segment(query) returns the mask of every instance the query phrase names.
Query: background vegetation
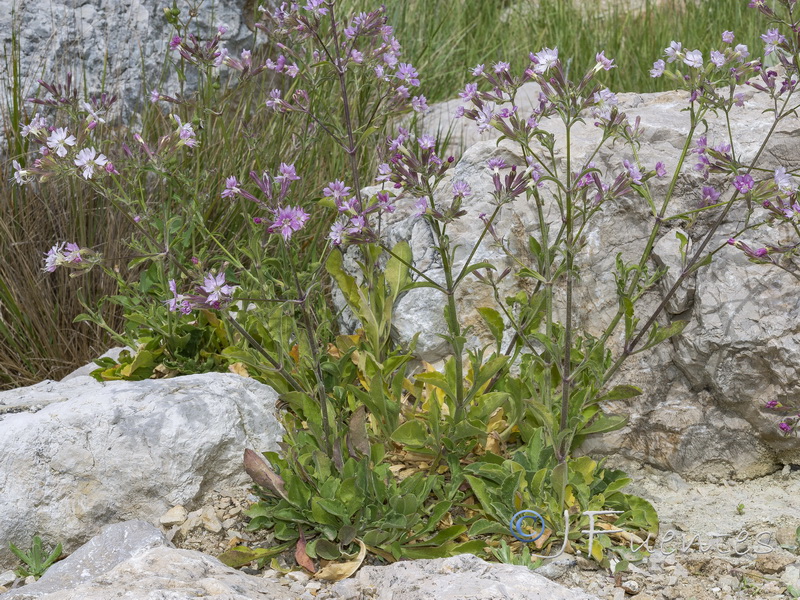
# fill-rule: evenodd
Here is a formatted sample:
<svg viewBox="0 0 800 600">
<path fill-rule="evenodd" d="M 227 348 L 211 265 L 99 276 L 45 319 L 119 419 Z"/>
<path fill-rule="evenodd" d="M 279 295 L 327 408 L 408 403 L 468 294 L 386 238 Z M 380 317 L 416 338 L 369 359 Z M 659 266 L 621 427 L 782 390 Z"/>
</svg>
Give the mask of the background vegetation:
<svg viewBox="0 0 800 600">
<path fill-rule="evenodd" d="M 601 10 L 591 3 L 550 0 L 512 2 L 505 0 L 408 0 L 387 2 L 389 20 L 404 48 L 404 57 L 419 69 L 428 103 L 452 98 L 470 78 L 469 70 L 477 64 L 508 60 L 516 70 L 527 64 L 529 52 L 553 46 L 577 73 L 592 65 L 600 49 L 619 66 L 610 72 L 609 87 L 616 92 L 653 92 L 665 90 L 666 79 L 650 79 L 648 71 L 671 40 L 681 40 L 687 47 L 705 49 L 719 45 L 722 30 L 734 30 L 737 42 L 760 49 L 761 21 L 745 0 L 716 0 L 712 2 L 644 1 L 640 10 L 626 11 L 613 7 Z M 86 186 L 67 184 L 18 187 L 11 180 L 11 160 L 26 151 L 27 140 L 20 135 L 20 126 L 30 121 L 38 106 L 24 103 L 20 78 L 20 49 L 14 40 L 4 51 L 5 95 L 0 103 L 6 147 L 1 149 L 4 176 L 0 182 L 0 390 L 31 384 L 46 378 L 57 379 L 100 354 L 115 341 L 99 325 L 72 322 L 76 314 L 117 292 L 117 284 L 97 270 L 73 279 L 65 269 L 49 275 L 41 270 L 43 252 L 62 239 L 95 249 L 112 259 L 123 280 L 138 281 L 138 273 L 125 271 L 130 259 L 125 241 L 132 227 Z M 211 226 L 222 235 L 235 236 L 249 215 L 239 202 L 234 207 L 216 197 L 202 197 L 204 190 L 224 188 L 224 176 L 255 166 L 256 156 L 296 156 L 297 170 L 305 175 L 297 190 L 299 197 L 313 197 L 327 183 L 345 171 L 338 152 L 332 152 L 325 139 L 305 136 L 305 124 L 295 119 L 276 118 L 251 104 L 266 95 L 256 82 L 253 89 L 234 95 L 220 94 L 218 103 L 235 104 L 241 119 L 204 118 L 194 164 L 206 167 L 188 179 L 190 187 L 154 181 L 141 181 L 146 206 L 166 207 L 194 193 Z M 146 140 L 156 140 L 175 126 L 144 99 L 143 136 Z M 110 328 L 119 331 L 124 327 L 120 307 L 107 301 L 102 312 Z M 309 261 L 315 260 L 319 230 L 309 229 L 301 240 Z M 269 148 L 254 144 L 248 132 L 266 130 Z M 348 0 L 342 3 L 358 9 L 374 8 L 372 0 Z M 256 56 L 268 56 L 272 50 L 263 47 Z"/>
</svg>

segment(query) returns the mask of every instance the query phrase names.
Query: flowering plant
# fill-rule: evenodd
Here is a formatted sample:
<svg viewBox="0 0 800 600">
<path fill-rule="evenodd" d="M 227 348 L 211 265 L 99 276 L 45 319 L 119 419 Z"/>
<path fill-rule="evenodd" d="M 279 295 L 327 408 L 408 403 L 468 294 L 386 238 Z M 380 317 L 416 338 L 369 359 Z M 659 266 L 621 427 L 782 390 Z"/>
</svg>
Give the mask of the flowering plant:
<svg viewBox="0 0 800 600">
<path fill-rule="evenodd" d="M 445 157 L 435 136 L 400 127 L 380 146 L 375 189 L 363 186 L 375 140 L 390 116 L 428 110 L 417 70 L 404 57 L 383 9 L 342 19 L 334 0 L 309 0 L 304 6 L 284 4 L 257 24 L 275 42 L 276 56 L 246 50 L 236 59 L 222 46 L 220 30 L 206 42 L 180 30 L 179 12 L 167 14 L 178 29 L 170 44 L 182 70 L 197 67 L 202 84 L 192 102 L 153 89 L 150 101 L 177 107 L 168 117 L 169 131 L 162 136 L 133 135 L 131 143 L 112 148 L 97 135 L 114 98 L 101 97 L 80 105 L 75 92 L 42 82 L 51 98 L 39 102 L 60 110 L 71 124 L 55 128 L 38 114 L 22 133 L 41 146 L 30 168 L 15 162 L 14 179 L 21 184 L 68 176 L 90 184 L 137 225 L 137 264 L 147 263 L 138 291 L 159 296 L 159 305 L 128 297 L 116 299 L 132 311 L 130 334 L 149 355 L 124 365 L 102 364 L 101 377 L 148 375 L 162 354 L 177 366 L 185 348 L 214 345 L 209 369 L 226 360 L 235 371 L 260 378 L 281 392 L 286 411 L 286 455 L 245 460 L 263 498 L 250 512 L 252 528 L 273 527 L 278 539 L 295 542 L 298 562 L 312 571 L 314 558 L 335 559 L 358 545 L 385 559 L 443 556 L 493 545 L 482 536 L 503 534 L 508 511 L 530 500 L 546 505 L 547 549 L 559 540 L 559 532 L 580 530 L 583 508 L 621 510 L 615 525 L 653 533 L 658 522 L 649 503 L 620 492 L 628 480 L 592 461 L 571 456 L 586 436 L 620 428 L 626 419 L 602 413 L 602 402 L 638 395 L 637 387 L 611 384 L 626 359 L 682 332 L 685 322 L 663 323 L 664 307 L 688 276 L 711 261 L 713 237 L 732 210 L 746 207 L 744 224 L 731 239 L 755 261 L 792 251 L 754 250 L 737 238 L 756 227 L 754 206 L 764 206 L 775 218 L 794 219 L 796 187 L 792 174 L 779 169 L 757 182 L 757 159 L 741 164 L 732 140 L 712 146 L 695 135 L 710 112 L 728 114 L 743 102 L 736 87 L 746 83 L 775 99 L 775 123 L 792 113 L 798 48 L 774 29 L 765 34 L 767 54 L 776 53 L 786 72 L 781 85 L 727 30 L 706 64 L 702 52 L 671 43 L 650 74 L 670 78 L 688 91 L 689 132 L 672 175 L 663 162 L 644 166 L 639 159 L 640 122 L 630 122 L 600 78 L 617 65 L 601 51 L 579 81 L 571 81 L 555 47 L 531 53 L 525 70 L 515 74 L 507 62 L 476 66 L 456 116 L 474 121 L 479 131 L 496 130 L 515 147 L 517 165 L 495 156 L 486 165 L 491 177 L 490 211 L 478 214 L 475 240 L 464 252 L 450 237 L 458 221 L 469 217 L 475 194 L 467 181 L 452 177 L 453 157 Z M 213 125 L 214 73 L 224 67 L 236 73 L 242 86 L 268 74 L 278 82 L 259 107 L 270 119 L 301 118 L 309 138 L 328 137 L 346 158 L 343 174 L 312 192 L 302 187 L 308 174 L 284 156 L 254 157 L 210 182 L 189 159 L 208 147 L 203 132 Z M 575 298 L 587 230 L 601 212 L 636 195 L 653 222 L 638 259 L 615 261 L 618 308 L 596 336 L 580 328 Z M 449 355 L 442 368 L 415 374 L 411 368 L 415 341 L 399 345 L 392 338 L 393 306 L 402 295 L 423 287 L 442 298 Z M 636 307 L 664 274 L 648 269 L 654 247 L 670 221 L 689 221 L 704 212 L 717 216 L 691 254 L 684 250 L 680 271 L 658 305 L 645 315 Z M 404 205 L 429 229 L 443 277 L 432 277 L 420 267 L 408 242 L 388 243 L 385 222 Z M 480 311 L 496 342 L 496 349 L 469 347 L 456 297 L 473 277 L 490 287 L 497 303 Z M 669 213 L 681 171 L 695 153 L 702 175 L 726 175 L 735 192 L 725 201 L 713 185 L 703 187 L 703 206 L 689 212 Z M 534 215 L 524 259 L 518 256 L 497 226 L 502 211 L 524 201 Z M 57 243 L 46 256 L 45 269 L 103 266 L 97 252 Z M 359 326 L 347 336 L 333 330 L 324 290 L 334 282 Z M 608 566 L 641 556 L 608 539 L 589 547 L 564 539 Z M 177 201 L 159 211 L 130 191 L 155 180 L 173 184 Z M 597 126 L 600 140 L 587 156 L 572 154 L 573 131 L 588 118 Z M 311 250 L 300 242 L 322 207 L 335 213 L 321 245 Z M 476 258 L 490 241 L 515 265 L 499 274 L 494 263 Z M 624 147 L 624 161 L 604 171 L 594 160 L 612 142 Z M 538 104 L 526 115 L 515 100 L 523 84 L 539 85 Z M 530 286 L 502 303 L 502 282 L 513 272 Z M 564 133 L 564 158 L 559 158 L 550 122 L 558 120 Z M 670 183 L 658 203 L 649 186 L 662 177 Z M 340 105 L 314 102 L 318 95 L 336 89 Z M 782 1 L 791 18 L 795 2 Z M 222 95 L 220 114 L 233 95 Z"/>
</svg>

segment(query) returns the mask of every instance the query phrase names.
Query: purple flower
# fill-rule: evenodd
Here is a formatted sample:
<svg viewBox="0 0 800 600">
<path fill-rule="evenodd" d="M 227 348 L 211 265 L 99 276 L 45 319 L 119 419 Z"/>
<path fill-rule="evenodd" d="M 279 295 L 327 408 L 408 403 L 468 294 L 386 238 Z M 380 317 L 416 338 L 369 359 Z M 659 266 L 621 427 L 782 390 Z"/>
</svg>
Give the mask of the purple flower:
<svg viewBox="0 0 800 600">
<path fill-rule="evenodd" d="M 743 44 L 738 44 L 734 49 L 735 52 L 738 58 L 739 62 L 744 62 L 745 59 L 749 57 L 749 51 L 747 46 Z"/>
<path fill-rule="evenodd" d="M 351 192 L 351 188 L 345 185 L 343 181 L 337 179 L 333 182 L 330 182 L 323 190 L 324 197 L 331 198 L 335 200 L 339 200 L 347 196 Z"/>
<path fill-rule="evenodd" d="M 601 68 L 607 71 L 616 66 L 613 65 L 614 59 L 610 59 L 606 58 L 603 51 L 599 52 L 601 53 L 596 54 L 596 65 L 595 70 L 599 70 Z"/>
<path fill-rule="evenodd" d="M 177 35 L 174 35 L 170 41 L 169 46 L 170 49 L 173 50 L 177 49 L 180 45 L 182 41 L 181 37 Z"/>
<path fill-rule="evenodd" d="M 414 96 L 411 101 L 412 109 L 419 113 L 423 113 L 429 110 L 426 97 L 423 95 L 418 96 Z"/>
<path fill-rule="evenodd" d="M 510 69 L 510 64 L 507 62 L 499 61 L 493 65 L 493 69 L 496 74 L 503 72 L 508 72 Z"/>
<path fill-rule="evenodd" d="M 770 409 L 774 409 L 779 405 L 778 401 L 773 399 L 765 403 L 765 408 Z"/>
<path fill-rule="evenodd" d="M 657 178 L 661 178 L 667 175 L 667 171 L 665 166 L 663 162 L 657 162 L 655 166 L 655 170 Z"/>
<path fill-rule="evenodd" d="M 633 164 L 627 160 L 623 160 L 623 164 L 625 167 L 633 183 L 638 185 L 642 185 L 642 174 L 638 167 Z"/>
<path fill-rule="evenodd" d="M 422 150 L 430 150 L 434 148 L 436 142 L 436 138 L 428 134 L 424 134 L 417 139 L 419 145 Z"/>
<path fill-rule="evenodd" d="M 297 176 L 294 164 L 281 163 L 279 167 L 279 171 L 280 175 L 275 176 L 275 181 L 283 184 L 284 182 L 295 181 L 301 178 Z"/>
<path fill-rule="evenodd" d="M 210 272 L 205 276 L 203 284 L 200 289 L 208 294 L 206 301 L 209 305 L 223 300 L 232 293 L 234 288 L 226 284 L 225 279 L 225 273 L 223 271 L 215 276 Z"/>
<path fill-rule="evenodd" d="M 354 63 L 359 64 L 363 62 L 364 58 L 363 53 L 355 49 L 353 49 L 350 54 L 350 58 Z"/>
<path fill-rule="evenodd" d="M 420 82 L 418 78 L 419 75 L 412 65 L 408 63 L 399 63 L 396 74 L 397 78 L 408 83 L 413 86 L 419 86 Z"/>
<path fill-rule="evenodd" d="M 787 193 L 793 191 L 795 187 L 791 176 L 786 171 L 785 167 L 781 166 L 776 169 L 774 173 L 774 180 L 776 185 L 781 192 Z"/>
<path fill-rule="evenodd" d="M 346 223 L 342 221 L 336 221 L 332 226 L 328 235 L 328 240 L 329 238 L 336 247 L 342 244 L 345 231 Z"/>
<path fill-rule="evenodd" d="M 221 197 L 225 198 L 229 198 L 241 193 L 241 189 L 239 187 L 239 183 L 234 175 L 230 177 L 226 178 L 226 189 L 221 193 Z"/>
<path fill-rule="evenodd" d="M 346 229 L 346 233 L 350 235 L 358 235 L 362 233 L 367 224 L 364 215 L 357 215 L 350 218 L 349 225 L 351 226 Z"/>
<path fill-rule="evenodd" d="M 666 64 L 663 60 L 660 59 L 654 62 L 653 67 L 650 71 L 651 77 L 656 78 L 660 77 L 664 72 Z"/>
<path fill-rule="evenodd" d="M 469 101 L 477 97 L 478 91 L 478 87 L 476 83 L 467 83 L 463 92 L 460 92 L 459 95 L 464 101 Z"/>
<path fill-rule="evenodd" d="M 482 133 L 488 130 L 491 126 L 491 121 L 493 117 L 493 113 L 495 106 L 493 103 L 487 103 L 478 109 L 475 119 L 478 131 Z"/>
<path fill-rule="evenodd" d="M 734 185 L 740 193 L 745 194 L 754 188 L 755 183 L 752 177 L 748 174 L 740 175 L 734 178 Z"/>
<path fill-rule="evenodd" d="M 464 198 L 469 197 L 472 193 L 471 189 L 467 182 L 463 180 L 457 180 L 453 182 L 452 186 L 453 198 Z"/>
<path fill-rule="evenodd" d="M 734 40 L 734 33 L 731 31 L 724 31 L 722 35 L 722 39 L 724 43 L 728 43 L 729 44 L 733 42 Z"/>
<path fill-rule="evenodd" d="M 474 68 L 472 69 L 471 73 L 473 77 L 477 77 L 482 75 L 484 72 L 484 66 L 483 64 L 479 64 Z"/>
<path fill-rule="evenodd" d="M 326 0 L 308 0 L 307 4 L 303 8 L 308 11 L 312 12 L 316 16 L 320 16 L 324 15 L 328 13 L 328 9 L 324 5 Z"/>
<path fill-rule="evenodd" d="M 702 203 L 707 206 L 711 205 L 716 204 L 719 199 L 721 195 L 716 189 L 710 186 L 704 186 L 702 189 Z"/>
<path fill-rule="evenodd" d="M 487 166 L 491 169 L 496 173 L 499 173 L 499 170 L 509 167 L 502 158 L 496 157 L 492 157 L 487 162 Z"/>
<path fill-rule="evenodd" d="M 414 206 L 416 211 L 411 215 L 416 218 L 421 216 L 427 212 L 428 206 L 428 198 L 424 196 L 420 198 L 415 202 Z"/>
<path fill-rule="evenodd" d="M 775 29 L 769 29 L 766 34 L 760 36 L 765 43 L 765 56 L 776 50 L 778 45 L 786 41 L 786 38 L 781 34 L 777 28 Z"/>
<path fill-rule="evenodd" d="M 186 296 L 177 293 L 176 281 L 172 278 L 169 282 L 169 288 L 173 295 L 172 299 L 165 301 L 170 312 L 175 312 L 179 311 L 184 314 L 189 314 L 192 309 L 190 304 Z"/>
<path fill-rule="evenodd" d="M 391 198 L 387 192 L 379 192 L 377 195 L 378 202 L 380 207 L 382 211 L 389 213 L 395 212 L 395 206 L 391 202 Z"/>
<path fill-rule="evenodd" d="M 308 219 L 311 216 L 301 208 L 296 206 L 295 207 L 287 206 L 273 210 L 274 215 L 274 219 L 269 228 L 270 233 L 280 232 L 286 242 L 289 240 L 294 232 L 301 230 Z"/>
<path fill-rule="evenodd" d="M 792 431 L 792 429 L 791 425 L 785 422 L 781 422 L 779 425 L 780 430 L 786 433 L 788 433 Z"/>
<path fill-rule="evenodd" d="M 161 96 L 158 90 L 154 88 L 150 93 L 150 101 L 151 103 L 155 103 L 159 101 L 161 97 Z"/>
<path fill-rule="evenodd" d="M 720 52 L 716 50 L 712 50 L 710 54 L 710 58 L 712 63 L 717 67 L 721 67 L 725 64 L 726 60 L 724 55 Z"/>
</svg>

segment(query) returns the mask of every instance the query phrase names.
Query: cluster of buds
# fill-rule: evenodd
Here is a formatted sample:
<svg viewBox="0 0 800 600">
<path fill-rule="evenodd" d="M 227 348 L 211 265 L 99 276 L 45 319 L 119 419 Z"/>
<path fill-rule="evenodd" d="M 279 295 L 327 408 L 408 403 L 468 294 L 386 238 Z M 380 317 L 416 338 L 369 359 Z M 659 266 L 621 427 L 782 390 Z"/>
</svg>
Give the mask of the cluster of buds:
<svg viewBox="0 0 800 600">
<path fill-rule="evenodd" d="M 406 108 L 409 104 L 414 111 L 423 112 L 428 109 L 427 100 L 423 95 L 412 96 L 411 89 L 420 86 L 419 75 L 411 63 L 401 62 L 402 48 L 394 34 L 393 28 L 387 24 L 386 9 L 382 7 L 372 12 L 361 12 L 354 16 L 341 31 L 337 29 L 337 22 L 331 17 L 335 2 L 324 0 L 310 0 L 304 5 L 283 3 L 273 14 L 262 8 L 263 19 L 256 27 L 269 34 L 272 40 L 284 38 L 290 41 L 299 42 L 331 33 L 331 44 L 327 44 L 306 54 L 292 48 L 302 48 L 302 44 L 276 44 L 283 52 L 276 61 L 267 60 L 267 67 L 295 78 L 300 73 L 297 64 L 319 64 L 326 61 L 340 76 L 354 67 L 371 70 L 381 86 L 388 85 L 388 91 L 382 93 L 384 100 L 384 109 L 391 112 Z M 275 90 L 267 103 L 268 107 L 284 112 L 291 109 Z M 287 55 L 296 62 L 287 68 Z M 325 19 L 330 19 L 330 27 L 322 25 Z"/>
<path fill-rule="evenodd" d="M 260 199 L 244 189 L 235 176 L 226 178 L 226 186 L 220 196 L 224 198 L 233 198 L 240 196 L 255 203 L 272 215 L 268 218 L 254 217 L 254 223 L 259 224 L 266 223 L 269 233 L 280 233 L 284 240 L 288 242 L 293 234 L 301 230 L 310 217 L 301 207 L 288 205 L 286 201 L 292 182 L 300 179 L 293 164 L 281 163 L 278 169 L 278 175 L 272 176 L 266 169 L 260 178 L 253 170 L 249 175 L 267 200 Z"/>
</svg>

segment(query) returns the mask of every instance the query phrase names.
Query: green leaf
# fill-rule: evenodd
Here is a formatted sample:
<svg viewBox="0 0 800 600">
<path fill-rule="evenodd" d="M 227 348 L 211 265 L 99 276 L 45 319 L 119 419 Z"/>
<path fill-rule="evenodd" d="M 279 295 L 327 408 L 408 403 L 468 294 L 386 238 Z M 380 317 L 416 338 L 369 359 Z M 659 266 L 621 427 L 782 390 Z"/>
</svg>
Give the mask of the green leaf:
<svg viewBox="0 0 800 600">
<path fill-rule="evenodd" d="M 404 548 L 413 548 L 423 546 L 438 546 L 454 539 L 458 537 L 467 531 L 467 527 L 464 525 L 454 525 L 440 531 L 430 539 L 424 541 L 411 544 L 406 544 Z"/>
<path fill-rule="evenodd" d="M 470 528 L 468 533 L 469 537 L 475 537 L 481 535 L 492 534 L 509 535 L 509 528 L 496 522 L 485 519 L 478 519 Z"/>
<path fill-rule="evenodd" d="M 647 343 L 643 347 L 636 350 L 633 354 L 637 354 L 645 351 L 674 336 L 680 334 L 687 325 L 689 321 L 675 321 L 666 327 L 662 328 L 658 324 L 654 324 L 649 334 Z"/>
<path fill-rule="evenodd" d="M 489 307 L 480 307 L 477 310 L 486 323 L 492 335 L 499 345 L 502 341 L 505 327 L 502 317 L 498 311 Z"/>
<path fill-rule="evenodd" d="M 257 560 L 274 556 L 280 554 L 291 546 L 291 543 L 286 543 L 270 548 L 249 548 L 245 546 L 237 546 L 230 550 L 218 556 L 218 559 L 226 565 L 232 568 L 239 568 Z"/>
<path fill-rule="evenodd" d="M 416 448 L 425 447 L 428 437 L 427 429 L 423 424 L 415 420 L 411 420 L 401 425 L 391 434 L 391 440 L 403 445 Z"/>
<path fill-rule="evenodd" d="M 407 241 L 401 241 L 392 248 L 392 255 L 387 262 L 385 270 L 385 277 L 390 289 L 392 304 L 396 300 L 398 296 L 411 281 L 407 264 L 411 264 L 413 258 L 411 249 Z"/>
<path fill-rule="evenodd" d="M 533 278 L 543 283 L 548 283 L 544 276 L 537 272 L 529 268 L 525 267 L 518 271 L 517 276 L 524 278 Z"/>
<path fill-rule="evenodd" d="M 691 274 L 695 272 L 701 268 L 712 263 L 713 257 L 710 253 L 702 259 L 690 267 L 687 272 L 687 275 Z"/>
<path fill-rule="evenodd" d="M 620 429 L 626 425 L 628 420 L 627 416 L 611 416 L 601 415 L 591 424 L 579 430 L 577 435 L 584 435 L 604 433 Z"/>
<path fill-rule="evenodd" d="M 631 398 L 642 394 L 642 390 L 636 386 L 628 385 L 617 385 L 608 392 L 599 398 L 598 398 L 597 402 L 620 400 Z"/>
<path fill-rule="evenodd" d="M 360 314 L 358 287 L 354 278 L 345 272 L 343 266 L 343 256 L 340 250 L 334 249 L 329 256 L 325 266 L 328 273 L 333 277 L 343 294 L 349 306 L 356 314 Z"/>
</svg>

